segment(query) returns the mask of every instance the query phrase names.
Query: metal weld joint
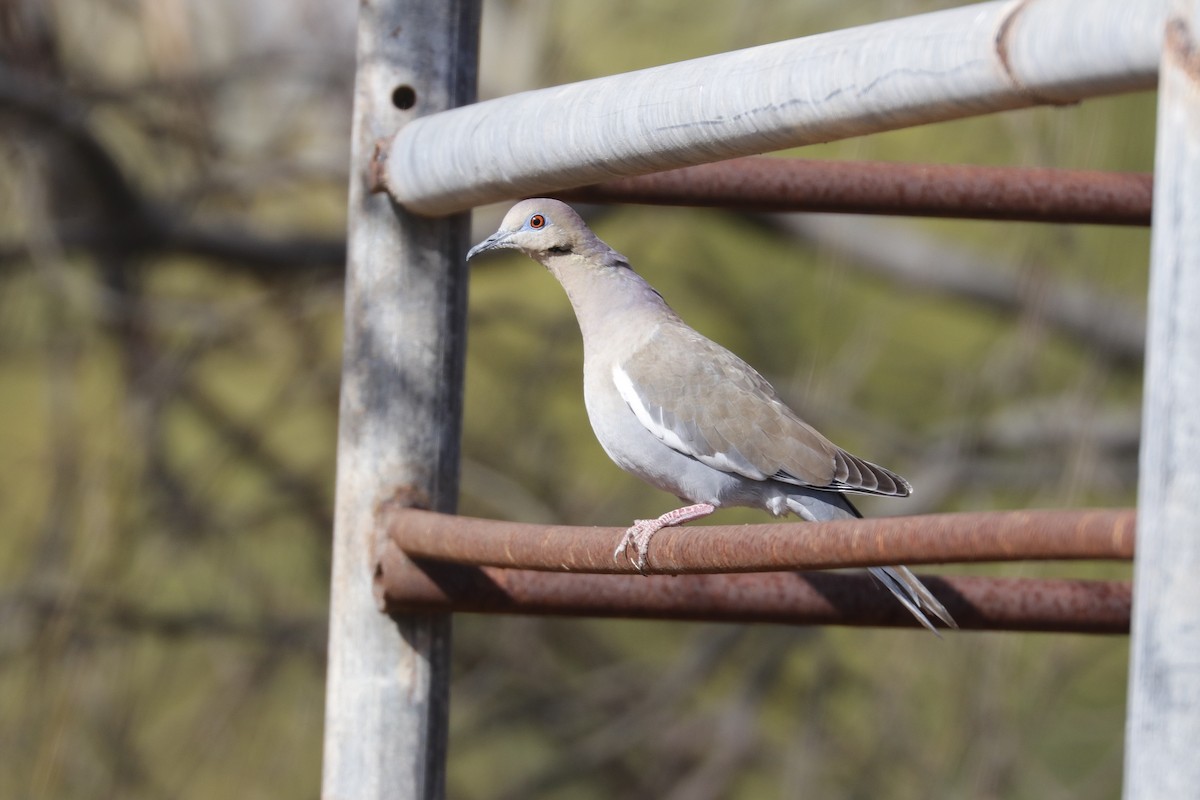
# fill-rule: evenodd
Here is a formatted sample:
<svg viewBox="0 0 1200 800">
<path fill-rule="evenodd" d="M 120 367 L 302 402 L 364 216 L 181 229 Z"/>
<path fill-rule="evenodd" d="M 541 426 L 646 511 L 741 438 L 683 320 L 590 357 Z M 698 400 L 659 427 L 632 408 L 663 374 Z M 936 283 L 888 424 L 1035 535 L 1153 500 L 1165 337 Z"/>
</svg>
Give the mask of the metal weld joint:
<svg viewBox="0 0 1200 800">
<path fill-rule="evenodd" d="M 432 509 L 432 501 L 426 490 L 411 484 L 396 486 L 391 494 L 376 503 L 373 516 L 374 522 L 374 532 L 371 538 L 371 549 L 370 558 L 372 565 L 373 593 L 378 609 L 382 612 L 386 612 L 388 607 L 384 574 L 384 560 L 398 558 L 406 562 L 410 560 L 392 540 L 388 533 L 387 522 L 392 512 L 401 509 L 416 509 L 428 511 Z"/>
</svg>

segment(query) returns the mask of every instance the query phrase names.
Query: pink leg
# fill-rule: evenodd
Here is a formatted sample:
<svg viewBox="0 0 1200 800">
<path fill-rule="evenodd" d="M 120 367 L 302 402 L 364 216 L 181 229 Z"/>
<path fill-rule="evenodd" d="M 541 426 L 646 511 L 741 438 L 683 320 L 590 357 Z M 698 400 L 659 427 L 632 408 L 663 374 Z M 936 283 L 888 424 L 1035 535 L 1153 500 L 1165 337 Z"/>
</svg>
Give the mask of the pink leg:
<svg viewBox="0 0 1200 800">
<path fill-rule="evenodd" d="M 715 506 L 707 503 L 699 503 L 670 511 L 653 520 L 635 520 L 633 525 L 625 532 L 613 554 L 614 563 L 618 561 L 622 553 L 628 554 L 628 548 L 633 544 L 636 554 L 636 559 L 630 559 L 639 572 L 643 571 L 647 560 L 649 543 L 654 534 L 662 528 L 675 526 L 708 516 L 715 511 Z"/>
</svg>

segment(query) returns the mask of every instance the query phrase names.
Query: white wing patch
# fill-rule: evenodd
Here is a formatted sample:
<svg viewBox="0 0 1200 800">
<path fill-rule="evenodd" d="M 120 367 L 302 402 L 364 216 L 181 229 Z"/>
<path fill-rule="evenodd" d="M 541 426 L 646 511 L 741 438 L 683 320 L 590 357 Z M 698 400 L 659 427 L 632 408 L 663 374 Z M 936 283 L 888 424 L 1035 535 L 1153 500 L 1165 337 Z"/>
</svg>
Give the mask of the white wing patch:
<svg viewBox="0 0 1200 800">
<path fill-rule="evenodd" d="M 755 480 L 764 480 L 767 476 L 753 465 L 737 450 L 733 449 L 731 453 L 717 452 L 709 456 L 698 456 L 699 460 L 709 466 L 725 472 L 736 473 Z"/>
<path fill-rule="evenodd" d="M 752 464 L 735 447 L 729 452 L 701 453 L 695 443 L 685 441 L 676 428 L 664 419 L 664 409 L 647 406 L 627 373 L 618 365 L 614 365 L 612 372 L 614 383 L 620 395 L 633 412 L 641 424 L 653 435 L 669 447 L 718 471 L 737 474 L 756 480 L 764 480 L 767 476 Z M 685 433 L 687 426 L 681 424 Z M 703 435 L 696 431 L 697 436 Z"/>
<path fill-rule="evenodd" d="M 656 437 L 673 449 L 685 454 L 692 455 L 692 449 L 687 447 L 678 434 L 663 423 L 660 409 L 656 419 L 649 408 L 643 402 L 630 377 L 618 364 L 614 364 L 612 374 L 618 392 L 644 427 Z"/>
</svg>

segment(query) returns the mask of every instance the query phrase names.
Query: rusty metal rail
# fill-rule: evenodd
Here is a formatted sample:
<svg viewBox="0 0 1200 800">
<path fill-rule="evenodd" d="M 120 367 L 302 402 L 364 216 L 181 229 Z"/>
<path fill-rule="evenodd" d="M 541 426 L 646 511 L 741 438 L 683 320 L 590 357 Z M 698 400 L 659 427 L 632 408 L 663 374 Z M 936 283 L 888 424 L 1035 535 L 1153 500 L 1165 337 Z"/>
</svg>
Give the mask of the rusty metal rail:
<svg viewBox="0 0 1200 800">
<path fill-rule="evenodd" d="M 747 211 L 786 212 L 825 212 L 1045 222 L 1146 226 L 1150 224 L 1153 180 L 1150 174 L 1038 168 L 1019 168 L 880 162 L 821 161 L 762 157 L 746 157 L 630 178 L 624 178 L 554 193 L 558 197 L 576 201 L 736 208 Z"/>
<path fill-rule="evenodd" d="M 633 571 L 627 563 L 615 564 L 610 553 L 621 529 L 535 525 L 464 518 L 386 505 L 379 514 L 386 536 L 378 564 L 375 589 L 380 607 L 392 613 L 457 612 L 900 627 L 915 626 L 913 618 L 868 576 L 790 571 L 799 568 L 832 568 L 894 563 L 928 563 L 1064 559 L 1132 559 L 1134 547 L 1134 512 L 1130 510 L 1039 511 L 951 514 L 825 523 L 786 523 L 665 529 L 653 541 L 647 571 L 672 575 L 600 574 Z M 1129 628 L 1131 588 L 1129 582 L 922 576 L 964 629 L 1125 634 Z"/>
<path fill-rule="evenodd" d="M 680 574 L 773 571 L 783 569 L 823 569 L 880 565 L 1043 560 L 1128 560 L 1133 558 L 1135 512 L 1130 509 L 1089 509 L 958 513 L 809 523 L 802 522 L 665 528 L 654 536 L 645 573 Z M 409 556 L 483 566 L 548 571 L 602 573 L 631 573 L 635 571 L 626 558 L 614 563 L 612 551 L 624 529 L 543 525 L 475 519 L 393 506 L 381 510 L 380 521 L 392 541 Z"/>
<path fill-rule="evenodd" d="M 381 608 L 390 613 L 453 612 L 824 625 L 917 627 L 914 618 L 868 575 L 809 572 L 667 576 L 568 574 L 469 566 L 432 561 L 411 561 L 390 541 L 384 549 L 376 579 L 376 592 Z M 941 599 L 962 629 L 1119 634 L 1129 631 L 1131 591 L 1130 582 L 921 576 L 922 581 Z"/>
</svg>

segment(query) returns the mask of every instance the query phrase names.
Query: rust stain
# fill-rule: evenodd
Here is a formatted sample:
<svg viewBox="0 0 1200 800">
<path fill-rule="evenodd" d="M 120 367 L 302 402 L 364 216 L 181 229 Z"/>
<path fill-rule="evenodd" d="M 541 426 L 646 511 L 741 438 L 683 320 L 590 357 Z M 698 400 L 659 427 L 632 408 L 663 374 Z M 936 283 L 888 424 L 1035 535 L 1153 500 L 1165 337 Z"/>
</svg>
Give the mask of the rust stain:
<svg viewBox="0 0 1200 800">
<path fill-rule="evenodd" d="M 1079 102 L 1075 100 L 1064 100 L 1041 94 L 1031 89 L 1018 79 L 1012 68 L 1010 57 L 1010 33 L 1016 19 L 1033 0 L 1022 0 L 1014 5 L 998 27 L 995 42 L 995 50 L 1002 69 L 1010 82 L 1018 92 L 1037 104 L 1064 106 L 1073 105 Z"/>
<path fill-rule="evenodd" d="M 455 612 L 573 616 L 799 624 L 823 624 L 916 627 L 905 610 L 877 589 L 869 575 L 779 572 L 744 575 L 639 576 L 633 575 L 572 575 L 421 562 L 410 568 L 399 568 L 389 559 L 385 564 L 384 586 L 388 612 Z M 1130 582 L 933 576 L 920 578 L 942 599 L 963 629 L 1125 634 L 1129 628 L 1132 589 Z"/>
<path fill-rule="evenodd" d="M 1200 81 L 1200 52 L 1197 48 L 1193 33 L 1187 20 L 1178 16 L 1173 16 L 1168 19 L 1166 27 L 1164 47 L 1169 57 L 1180 65 L 1185 73 L 1193 82 Z"/>
<path fill-rule="evenodd" d="M 385 137 L 376 141 L 370 162 L 367 169 L 367 183 L 368 191 L 372 194 L 384 193 L 388 191 L 386 167 L 388 153 L 391 143 L 391 138 Z"/>
<path fill-rule="evenodd" d="M 386 612 L 388 607 L 387 590 L 385 578 L 385 571 L 382 558 L 375 561 L 372 583 L 372 593 L 378 610 L 382 613 Z"/>
<path fill-rule="evenodd" d="M 1132 509 L 1026 512 L 981 512 L 821 523 L 770 523 L 754 526 L 711 526 L 663 529 L 653 542 L 648 573 L 702 573 L 848 567 L 892 563 L 939 563 L 1001 560 L 1130 559 L 1134 545 Z M 611 548 L 621 529 L 544 526 L 485 520 L 421 511 L 394 510 L 378 522 L 380 532 L 411 557 L 510 568 L 632 574 L 632 567 L 612 563 Z M 395 504 L 400 509 L 412 508 L 407 501 Z"/>
<path fill-rule="evenodd" d="M 431 510 L 433 501 L 427 491 L 420 487 L 409 484 L 395 487 L 390 494 L 376 504 L 376 517 L 378 518 L 392 509 L 403 508 L 412 508 L 424 510 Z"/>
<path fill-rule="evenodd" d="M 1150 222 L 1153 190 L 1152 175 L 1059 169 L 875 162 L 826 162 L 801 159 L 749 157 L 617 180 L 556 193 L 559 198 L 588 202 L 721 207 L 767 212 L 808 211 L 1105 224 L 1147 226 Z"/>
</svg>

